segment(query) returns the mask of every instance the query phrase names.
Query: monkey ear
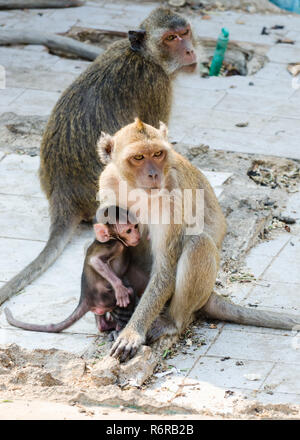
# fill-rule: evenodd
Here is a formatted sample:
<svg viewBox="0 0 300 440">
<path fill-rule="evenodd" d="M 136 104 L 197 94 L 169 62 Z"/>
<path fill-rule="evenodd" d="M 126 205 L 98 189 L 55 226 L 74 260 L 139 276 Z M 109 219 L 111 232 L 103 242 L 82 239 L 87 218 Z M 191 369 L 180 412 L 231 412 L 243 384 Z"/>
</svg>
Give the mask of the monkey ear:
<svg viewBox="0 0 300 440">
<path fill-rule="evenodd" d="M 128 37 L 131 45 L 131 49 L 134 51 L 139 51 L 145 38 L 146 32 L 147 31 L 141 30 L 136 30 L 138 31 L 131 30 L 129 31 L 128 32 Z"/>
<path fill-rule="evenodd" d="M 108 134 L 103 133 L 102 131 L 101 134 L 97 144 L 97 148 L 100 159 L 103 164 L 107 164 L 110 162 L 111 158 L 112 150 L 113 152 L 114 142 L 113 137 Z"/>
<path fill-rule="evenodd" d="M 165 124 L 161 121 L 160 120 L 159 126 L 159 130 L 164 139 L 167 139 L 168 135 L 168 128 L 166 124 Z"/>
<path fill-rule="evenodd" d="M 98 241 L 103 243 L 109 241 L 110 237 L 109 231 L 107 226 L 103 224 L 99 223 L 97 223 L 93 225 L 93 226 L 96 237 L 96 238 Z"/>
<path fill-rule="evenodd" d="M 137 116 L 135 119 L 135 122 L 137 130 L 141 132 L 145 131 L 145 128 L 143 123 Z"/>
</svg>

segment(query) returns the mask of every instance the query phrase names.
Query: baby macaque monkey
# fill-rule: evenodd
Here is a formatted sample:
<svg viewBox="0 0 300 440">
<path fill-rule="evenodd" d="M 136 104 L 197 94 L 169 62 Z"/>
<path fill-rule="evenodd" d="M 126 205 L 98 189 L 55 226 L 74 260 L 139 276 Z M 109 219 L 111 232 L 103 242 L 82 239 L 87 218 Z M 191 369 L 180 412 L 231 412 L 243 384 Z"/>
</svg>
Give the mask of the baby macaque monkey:
<svg viewBox="0 0 300 440">
<path fill-rule="evenodd" d="M 119 331 L 126 325 L 132 314 L 136 304 L 137 296 L 141 296 L 148 282 L 147 277 L 131 263 L 130 248 L 137 246 L 140 240 L 140 233 L 137 224 L 120 222 L 117 220 L 115 225 L 97 223 L 93 225 L 96 238 L 87 250 L 81 280 L 81 294 L 78 306 L 68 318 L 57 324 L 42 325 L 26 323 L 15 319 L 8 308 L 4 309 L 9 324 L 29 331 L 50 332 L 57 333 L 69 327 L 90 310 L 95 314 L 97 326 L 100 331 L 114 330 Z"/>
</svg>

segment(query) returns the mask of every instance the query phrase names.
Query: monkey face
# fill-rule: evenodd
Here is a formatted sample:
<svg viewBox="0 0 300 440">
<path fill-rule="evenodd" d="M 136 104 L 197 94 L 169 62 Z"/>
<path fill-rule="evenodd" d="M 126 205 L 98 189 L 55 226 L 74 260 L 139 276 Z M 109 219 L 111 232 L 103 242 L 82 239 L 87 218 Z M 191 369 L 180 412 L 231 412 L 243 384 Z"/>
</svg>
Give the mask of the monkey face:
<svg viewBox="0 0 300 440">
<path fill-rule="evenodd" d="M 111 169 L 118 170 L 120 179 L 126 181 L 132 189 L 141 189 L 147 191 L 154 189 L 161 190 L 164 186 L 165 178 L 170 169 L 169 154 L 172 148 L 167 139 L 168 131 L 167 126 L 160 121 L 159 130 L 144 123 L 139 118 L 135 118 L 135 122 L 124 127 L 120 130 L 112 137 L 106 134 L 102 133 L 98 143 L 98 150 L 101 160 L 113 166 Z M 108 165 L 107 171 L 110 169 Z"/>
<path fill-rule="evenodd" d="M 137 246 L 140 240 L 140 233 L 138 228 L 138 224 L 132 225 L 134 224 L 129 223 L 125 225 L 123 224 L 116 224 L 116 229 L 119 235 L 125 242 L 128 246 L 132 246 L 133 247 Z"/>
<path fill-rule="evenodd" d="M 128 171 L 130 171 L 135 177 L 136 187 L 146 190 L 157 189 L 161 189 L 164 175 L 164 167 L 166 160 L 167 154 L 162 145 L 155 144 L 150 146 L 146 146 L 142 145 L 135 148 L 135 154 L 131 154 L 127 159 L 129 167 Z"/>
<path fill-rule="evenodd" d="M 116 298 L 113 289 L 97 289 L 97 287 L 91 291 L 88 298 L 90 311 L 97 315 L 105 315 L 105 313 L 110 312 L 116 307 Z"/>
<path fill-rule="evenodd" d="M 194 42 L 190 25 L 187 25 L 186 27 L 175 29 L 177 30 L 169 30 L 164 33 L 162 37 L 162 45 L 169 59 L 174 61 L 178 64 L 178 68 L 189 66 L 196 66 L 197 61 L 196 54 L 194 50 Z"/>
</svg>

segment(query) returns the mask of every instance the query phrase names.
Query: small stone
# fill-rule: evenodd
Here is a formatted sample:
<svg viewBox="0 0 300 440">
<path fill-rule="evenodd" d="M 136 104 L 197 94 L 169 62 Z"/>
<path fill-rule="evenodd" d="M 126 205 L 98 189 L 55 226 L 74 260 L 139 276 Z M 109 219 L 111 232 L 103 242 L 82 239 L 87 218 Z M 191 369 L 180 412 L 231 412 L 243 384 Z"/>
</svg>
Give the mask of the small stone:
<svg viewBox="0 0 300 440">
<path fill-rule="evenodd" d="M 181 7 L 185 5 L 186 4 L 186 0 L 169 0 L 168 2 L 170 6 L 179 7 Z"/>
<path fill-rule="evenodd" d="M 124 364 L 120 364 L 119 382 L 124 383 L 128 383 L 132 386 L 140 386 L 152 375 L 155 368 L 157 364 L 157 360 L 155 355 L 152 350 L 149 346 L 142 346 L 134 358 Z"/>
<path fill-rule="evenodd" d="M 241 361 L 238 361 L 234 364 L 237 366 L 242 366 L 245 364 Z"/>
<path fill-rule="evenodd" d="M 243 376 L 248 380 L 253 381 L 257 381 L 261 379 L 261 375 L 259 374 L 251 373 L 253 374 L 247 374 Z"/>
<path fill-rule="evenodd" d="M 240 128 L 244 127 L 247 127 L 249 124 L 249 122 L 241 122 L 234 125 L 237 127 L 242 127 Z"/>
<path fill-rule="evenodd" d="M 91 377 L 97 386 L 108 385 L 113 384 L 117 382 L 117 378 L 120 366 L 119 361 L 113 357 L 107 356 L 95 364 L 95 365 L 91 371 Z"/>
</svg>

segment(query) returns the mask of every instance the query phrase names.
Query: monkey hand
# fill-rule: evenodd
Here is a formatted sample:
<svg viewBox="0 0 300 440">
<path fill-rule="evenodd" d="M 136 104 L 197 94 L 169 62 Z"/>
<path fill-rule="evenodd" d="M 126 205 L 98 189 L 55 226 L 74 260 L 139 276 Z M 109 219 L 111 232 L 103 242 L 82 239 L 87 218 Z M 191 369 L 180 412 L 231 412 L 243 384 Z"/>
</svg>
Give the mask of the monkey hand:
<svg viewBox="0 0 300 440">
<path fill-rule="evenodd" d="M 116 358 L 119 358 L 121 363 L 128 359 L 132 358 L 135 355 L 139 348 L 145 341 L 145 337 L 140 335 L 138 332 L 130 328 L 125 328 L 121 333 L 112 347 L 110 353 L 110 355 Z"/>
<path fill-rule="evenodd" d="M 130 301 L 130 295 L 134 294 L 133 293 L 133 289 L 129 287 L 125 287 L 122 283 L 115 288 L 116 304 L 117 306 L 126 308 L 129 305 Z"/>
</svg>

